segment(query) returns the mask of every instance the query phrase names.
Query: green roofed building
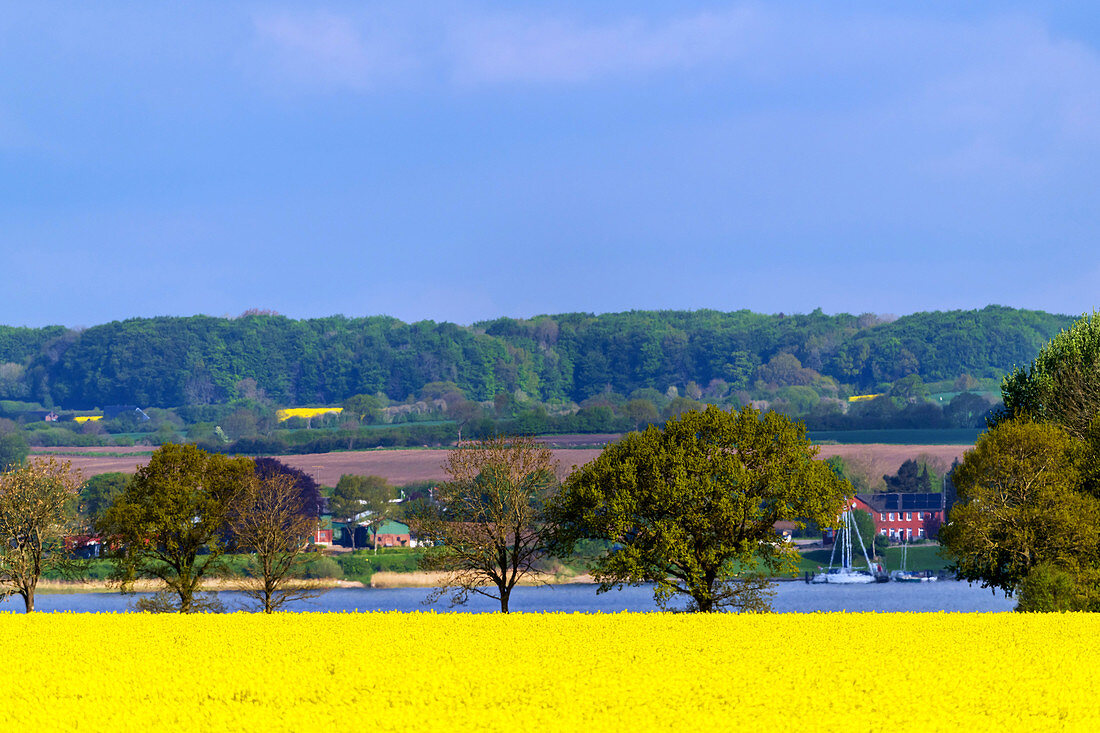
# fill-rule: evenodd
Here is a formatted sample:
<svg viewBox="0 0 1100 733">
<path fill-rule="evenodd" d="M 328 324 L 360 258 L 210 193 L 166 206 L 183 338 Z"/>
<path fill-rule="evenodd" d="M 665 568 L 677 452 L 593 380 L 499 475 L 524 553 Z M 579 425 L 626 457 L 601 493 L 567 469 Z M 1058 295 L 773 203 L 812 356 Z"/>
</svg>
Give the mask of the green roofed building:
<svg viewBox="0 0 1100 733">
<path fill-rule="evenodd" d="M 411 546 L 411 538 L 409 526 L 400 522 L 390 520 L 383 523 L 377 530 L 375 541 L 375 547 L 406 547 Z"/>
</svg>

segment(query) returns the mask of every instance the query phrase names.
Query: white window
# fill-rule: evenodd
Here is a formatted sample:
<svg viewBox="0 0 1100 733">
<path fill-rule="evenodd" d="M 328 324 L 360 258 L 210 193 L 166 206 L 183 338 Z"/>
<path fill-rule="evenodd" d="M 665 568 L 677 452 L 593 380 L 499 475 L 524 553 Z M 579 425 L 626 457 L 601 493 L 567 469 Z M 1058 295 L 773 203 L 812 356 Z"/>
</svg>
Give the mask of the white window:
<svg viewBox="0 0 1100 733">
<path fill-rule="evenodd" d="M 894 521 L 894 513 L 890 512 L 892 513 L 889 513 L 889 521 Z"/>
<path fill-rule="evenodd" d="M 884 528 L 880 530 L 880 534 L 883 536 L 887 536 L 888 534 L 888 530 L 885 528 Z"/>
<path fill-rule="evenodd" d="M 880 513 L 880 521 L 885 521 L 886 519 L 885 513 Z"/>
<path fill-rule="evenodd" d="M 912 535 L 912 529 L 908 528 L 907 527 L 905 531 L 906 535 L 906 539 L 910 539 Z"/>
<path fill-rule="evenodd" d="M 907 512 L 906 511 L 905 516 L 906 521 L 911 521 L 912 517 L 911 512 Z"/>
<path fill-rule="evenodd" d="M 923 514 L 923 512 L 918 512 L 917 514 L 917 518 L 919 521 L 924 519 Z"/>
<path fill-rule="evenodd" d="M 918 528 L 918 538 L 924 538 L 925 533 L 923 528 Z"/>
</svg>

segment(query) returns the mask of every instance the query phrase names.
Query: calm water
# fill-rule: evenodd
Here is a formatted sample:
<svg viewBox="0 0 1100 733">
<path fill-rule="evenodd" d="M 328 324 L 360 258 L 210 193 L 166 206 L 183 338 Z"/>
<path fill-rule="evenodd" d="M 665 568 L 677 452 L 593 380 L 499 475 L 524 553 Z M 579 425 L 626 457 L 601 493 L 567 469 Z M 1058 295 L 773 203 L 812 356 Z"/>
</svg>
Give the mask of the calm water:
<svg viewBox="0 0 1100 733">
<path fill-rule="evenodd" d="M 779 583 L 773 603 L 778 612 L 848 611 L 928 611 L 995 612 L 1011 611 L 1015 602 L 965 582 L 942 581 L 928 584 L 811 585 L 800 582 Z M 597 595 L 595 585 L 574 584 L 543 587 L 520 587 L 513 591 L 510 608 L 514 612 L 644 612 L 656 610 L 650 587 L 632 587 Z M 292 604 L 290 611 L 437 611 L 491 612 L 499 610 L 499 603 L 482 597 L 473 597 L 465 607 L 450 608 L 445 599 L 431 606 L 423 605 L 428 589 L 334 589 L 317 598 Z M 130 610 L 134 597 L 124 597 L 117 593 L 82 593 L 78 594 L 40 594 L 36 599 L 37 611 L 125 612 Z M 238 593 L 224 591 L 220 595 L 228 610 L 245 610 L 250 600 Z M 16 596 L 0 602 L 0 611 L 22 612 L 22 601 Z"/>
</svg>

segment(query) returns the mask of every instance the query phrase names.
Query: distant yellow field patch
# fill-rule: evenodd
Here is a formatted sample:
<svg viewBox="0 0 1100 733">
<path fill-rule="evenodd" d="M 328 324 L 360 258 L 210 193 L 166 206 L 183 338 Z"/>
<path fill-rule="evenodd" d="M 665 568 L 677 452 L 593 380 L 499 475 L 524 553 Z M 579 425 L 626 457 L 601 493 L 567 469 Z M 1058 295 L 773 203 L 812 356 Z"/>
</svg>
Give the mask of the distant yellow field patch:
<svg viewBox="0 0 1100 733">
<path fill-rule="evenodd" d="M 882 393 L 877 394 L 857 395 L 848 397 L 848 402 L 850 403 L 873 400 L 878 397 L 883 396 Z"/>
<path fill-rule="evenodd" d="M 343 411 L 343 407 L 321 407 L 319 408 L 291 408 L 281 409 L 276 412 L 277 419 L 281 422 L 293 417 L 298 417 L 306 419 L 330 413 L 338 414 Z"/>
<path fill-rule="evenodd" d="M 87 422 L 96 421 L 103 419 L 103 415 L 96 415 L 92 416 L 77 416 L 73 418 L 75 422 L 79 423 L 83 423 Z"/>
<path fill-rule="evenodd" d="M 1098 730 L 1100 719 L 1094 686 L 1100 669 L 1100 614 L 787 614 L 783 615 L 577 614 L 517 614 L 509 615 L 368 613 L 280 615 L 0 614 L 0 644 L 5 651 L 0 671 L 0 725 L 6 730 L 98 730 L 115 732 L 165 730 L 333 731 L 370 718 L 389 731 L 537 731 L 706 730 L 973 731 Z"/>
</svg>

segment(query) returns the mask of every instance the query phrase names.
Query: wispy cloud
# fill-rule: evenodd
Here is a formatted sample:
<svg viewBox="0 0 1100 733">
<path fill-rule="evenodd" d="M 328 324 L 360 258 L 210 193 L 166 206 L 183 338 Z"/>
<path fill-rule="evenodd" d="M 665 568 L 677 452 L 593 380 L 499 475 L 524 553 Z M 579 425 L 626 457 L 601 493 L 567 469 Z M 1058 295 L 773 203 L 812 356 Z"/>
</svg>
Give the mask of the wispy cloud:
<svg viewBox="0 0 1100 733">
<path fill-rule="evenodd" d="M 370 12 L 340 15 L 326 12 L 258 14 L 253 21 L 259 47 L 279 73 L 286 74 L 298 82 L 313 82 L 324 87 L 338 85 L 360 91 L 411 78 L 414 70 L 422 79 L 432 77 L 465 87 L 509 83 L 577 83 L 636 74 L 688 68 L 708 63 L 727 62 L 746 56 L 751 48 L 756 11 L 746 6 L 722 12 L 705 12 L 654 20 L 631 16 L 611 21 L 595 22 L 548 14 L 456 12 L 383 14 Z"/>
<path fill-rule="evenodd" d="M 519 14 L 464 19 L 449 33 L 453 79 L 464 84 L 488 84 L 506 82 L 583 82 L 610 77 L 688 68 L 709 63 L 734 61 L 747 55 L 753 44 L 751 38 L 756 13 L 746 7 L 720 13 L 706 12 L 657 21 L 632 18 L 601 24 L 587 24 L 571 19 L 526 16 Z"/>
<path fill-rule="evenodd" d="M 422 63 L 422 50 L 414 47 L 393 19 L 384 17 L 355 17 L 322 11 L 305 13 L 282 12 L 255 16 L 256 51 L 269 63 L 276 75 L 301 85 L 319 87 L 327 90 L 344 88 L 360 92 L 390 85 L 404 78 Z"/>
</svg>

